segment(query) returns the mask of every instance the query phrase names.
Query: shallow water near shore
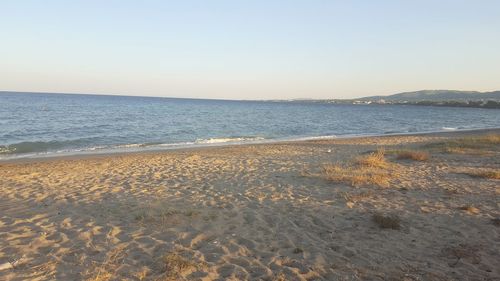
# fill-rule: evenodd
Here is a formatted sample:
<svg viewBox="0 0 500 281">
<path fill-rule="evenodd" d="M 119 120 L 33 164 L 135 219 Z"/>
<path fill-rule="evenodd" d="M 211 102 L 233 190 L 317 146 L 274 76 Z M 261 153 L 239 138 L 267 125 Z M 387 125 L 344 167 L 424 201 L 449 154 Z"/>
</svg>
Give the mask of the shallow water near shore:
<svg viewBox="0 0 500 281">
<path fill-rule="evenodd" d="M 264 142 L 286 140 L 350 136 L 459 130 L 497 127 L 500 123 L 500 112 L 496 110 L 469 108 L 426 107 L 394 105 L 345 105 L 279 102 L 210 100 L 114 96 L 14 93 L 2 92 L 0 96 L 0 159 L 86 153 L 139 151 L 185 147 Z"/>
</svg>

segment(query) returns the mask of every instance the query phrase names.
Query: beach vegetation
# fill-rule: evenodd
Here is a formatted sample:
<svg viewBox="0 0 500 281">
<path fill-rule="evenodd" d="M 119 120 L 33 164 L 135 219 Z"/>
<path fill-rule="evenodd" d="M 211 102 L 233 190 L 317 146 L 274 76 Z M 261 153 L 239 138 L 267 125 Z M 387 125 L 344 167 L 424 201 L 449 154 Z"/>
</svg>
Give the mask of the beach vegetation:
<svg viewBox="0 0 500 281">
<path fill-rule="evenodd" d="M 282 272 L 280 272 L 274 275 L 272 280 L 275 281 L 285 281 L 289 280 L 287 279 L 285 274 Z"/>
<path fill-rule="evenodd" d="M 149 273 L 149 269 L 147 268 L 143 268 L 143 269 L 139 271 L 134 274 L 134 278 L 135 276 L 139 281 L 146 280 L 147 277 Z"/>
<path fill-rule="evenodd" d="M 439 150 L 446 153 L 465 154 L 482 154 L 488 151 L 492 150 L 496 150 L 497 147 L 500 146 L 500 134 L 488 134 L 490 135 L 472 137 L 468 137 L 452 139 L 446 141 L 440 142 L 436 142 L 425 145 L 426 148 Z"/>
<path fill-rule="evenodd" d="M 404 150 L 406 151 L 402 151 L 398 152 L 396 158 L 400 160 L 405 160 L 422 161 L 426 161 L 430 158 L 430 154 L 428 152 L 422 151 L 418 151 Z"/>
<path fill-rule="evenodd" d="M 480 210 L 474 206 L 470 204 L 469 204 L 459 207 L 459 209 L 467 212 L 470 214 L 476 214 L 480 212 Z"/>
<path fill-rule="evenodd" d="M 393 166 L 385 159 L 385 153 L 383 149 L 378 149 L 378 150 L 367 155 L 360 156 L 350 163 L 346 164 L 326 164 L 322 166 L 322 174 L 327 180 L 337 182 L 343 182 L 355 187 L 367 185 L 374 185 L 382 187 L 388 187 L 393 174 L 388 171 Z"/>
<path fill-rule="evenodd" d="M 323 173 L 326 179 L 330 181 L 339 182 L 343 182 L 355 187 L 366 185 L 374 185 L 382 187 L 386 187 L 389 186 L 389 181 L 391 177 L 388 172 L 377 169 L 366 167 L 361 167 L 343 166 L 339 164 L 327 164 L 323 166 Z"/>
<path fill-rule="evenodd" d="M 385 150 L 382 148 L 378 148 L 377 151 L 367 154 L 369 155 L 360 156 L 356 158 L 355 163 L 361 166 L 372 168 L 379 168 L 383 169 L 388 168 L 390 164 L 386 161 L 385 154 Z"/>
<path fill-rule="evenodd" d="M 500 170 L 477 170 L 479 171 L 466 172 L 466 174 L 472 177 L 478 178 L 495 179 L 500 179 Z"/>
<path fill-rule="evenodd" d="M 164 276 L 168 278 L 175 278 L 170 280 L 175 280 L 181 276 L 200 269 L 203 268 L 203 265 L 195 262 L 175 252 L 171 252 L 163 256 L 161 261 L 164 272 Z"/>
<path fill-rule="evenodd" d="M 122 263 L 125 257 L 124 246 L 118 246 L 109 252 L 106 256 L 105 260 L 100 264 L 92 269 L 91 273 L 91 277 L 84 280 L 87 281 L 107 281 L 116 278 L 116 273 L 119 267 Z"/>
</svg>

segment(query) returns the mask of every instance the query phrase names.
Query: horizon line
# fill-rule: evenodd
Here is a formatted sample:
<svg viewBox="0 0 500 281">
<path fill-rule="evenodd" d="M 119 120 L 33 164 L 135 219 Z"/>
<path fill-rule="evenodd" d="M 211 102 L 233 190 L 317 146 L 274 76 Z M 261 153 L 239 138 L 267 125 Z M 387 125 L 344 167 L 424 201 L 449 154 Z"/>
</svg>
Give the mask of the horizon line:
<svg viewBox="0 0 500 281">
<path fill-rule="evenodd" d="M 500 91 L 500 90 L 486 91 L 464 90 L 436 89 L 421 89 L 423 90 L 405 91 L 384 95 L 370 95 L 353 98 L 305 98 L 271 99 L 235 99 L 213 98 L 182 97 L 164 96 L 138 95 L 123 94 L 107 93 L 92 93 L 70 92 L 57 92 L 35 91 L 20 91 L 0 90 L 0 94 L 5 93 L 12 93 L 35 94 L 45 94 L 68 95 L 77 95 L 100 96 L 123 97 L 136 97 L 155 98 L 176 99 L 199 100 L 229 101 L 280 101 L 321 100 L 353 100 L 366 98 L 371 97 L 381 97 L 394 95 L 399 94 L 415 92 L 428 91 L 446 91 L 469 92 L 473 92 L 481 94 L 495 92 Z"/>
</svg>

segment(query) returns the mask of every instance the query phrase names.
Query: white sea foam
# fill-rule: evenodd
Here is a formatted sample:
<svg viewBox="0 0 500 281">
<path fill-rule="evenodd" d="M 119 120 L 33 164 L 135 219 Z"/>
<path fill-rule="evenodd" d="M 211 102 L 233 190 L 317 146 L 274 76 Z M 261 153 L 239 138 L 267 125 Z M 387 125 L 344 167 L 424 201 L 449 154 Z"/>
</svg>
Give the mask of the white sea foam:
<svg viewBox="0 0 500 281">
<path fill-rule="evenodd" d="M 220 143 L 239 142 L 244 142 L 255 141 L 264 140 L 264 138 L 260 137 L 236 137 L 232 138 L 218 138 L 202 139 L 198 139 L 194 142 L 197 144 L 215 144 Z"/>
<path fill-rule="evenodd" d="M 443 127 L 440 129 L 447 131 L 454 131 L 458 129 L 459 128 L 449 127 Z"/>
<path fill-rule="evenodd" d="M 186 146 L 193 145 L 196 143 L 192 142 L 181 142 L 177 143 L 165 143 L 157 144 L 157 146 L 163 147 L 163 146 L 167 147 L 178 146 Z"/>
<path fill-rule="evenodd" d="M 146 144 L 140 143 L 134 143 L 130 144 L 126 144 L 115 146 L 118 148 L 133 148 L 146 146 Z"/>
<path fill-rule="evenodd" d="M 323 136 L 313 136 L 309 137 L 295 138 L 291 140 L 294 140 L 304 141 L 311 140 L 325 140 L 337 138 L 337 136 L 335 135 L 327 135 Z"/>
</svg>

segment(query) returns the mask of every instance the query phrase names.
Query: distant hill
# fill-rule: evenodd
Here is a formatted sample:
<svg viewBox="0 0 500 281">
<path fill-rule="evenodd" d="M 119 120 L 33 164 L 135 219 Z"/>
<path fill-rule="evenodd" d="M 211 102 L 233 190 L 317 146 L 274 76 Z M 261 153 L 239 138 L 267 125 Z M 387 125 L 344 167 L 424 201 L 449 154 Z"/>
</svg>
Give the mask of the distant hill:
<svg viewBox="0 0 500 281">
<path fill-rule="evenodd" d="M 500 101 L 500 91 L 487 92 L 469 91 L 441 90 L 420 90 L 422 91 L 407 92 L 395 94 L 387 96 L 373 96 L 360 98 L 355 100 L 366 101 L 378 101 L 382 100 L 392 102 L 402 102 L 406 101 L 410 102 L 429 101 L 480 101 L 491 100 Z"/>
<path fill-rule="evenodd" d="M 407 92 L 395 94 L 387 96 L 372 96 L 354 99 L 348 99 L 296 100 L 291 100 L 290 102 L 324 103 L 333 104 L 376 105 L 384 104 L 401 105 L 435 106 L 456 107 L 472 107 L 477 108 L 500 109 L 500 91 L 485 92 L 471 91 L 441 90 L 420 90 L 422 91 Z"/>
</svg>

